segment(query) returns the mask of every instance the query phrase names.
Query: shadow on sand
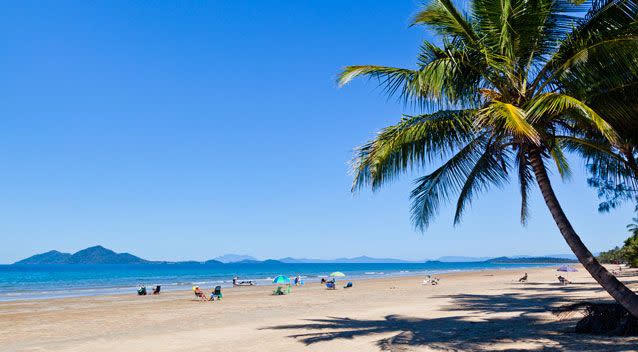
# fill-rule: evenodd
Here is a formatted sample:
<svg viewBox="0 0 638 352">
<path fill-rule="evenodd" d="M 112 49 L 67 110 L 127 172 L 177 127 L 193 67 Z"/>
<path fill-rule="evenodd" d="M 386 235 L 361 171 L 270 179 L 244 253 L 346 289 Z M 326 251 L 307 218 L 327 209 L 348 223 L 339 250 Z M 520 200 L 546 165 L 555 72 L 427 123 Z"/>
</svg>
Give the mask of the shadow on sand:
<svg viewBox="0 0 638 352">
<path fill-rule="evenodd" d="M 540 295 L 541 288 L 529 285 L 532 290 L 531 294 L 474 295 L 466 294 L 433 297 L 451 299 L 451 303 L 442 309 L 456 315 L 429 319 L 395 315 L 388 315 L 381 319 L 355 319 L 335 317 L 308 320 L 304 323 L 266 327 L 262 329 L 300 331 L 290 336 L 307 345 L 338 339 L 352 339 L 356 337 L 378 335 L 377 346 L 381 351 L 400 351 L 422 346 L 434 350 L 456 351 L 493 350 L 492 344 L 504 344 L 498 349 L 505 351 L 634 351 L 638 349 L 638 338 L 621 338 L 584 335 L 573 333 L 575 323 L 581 316 L 577 315 L 570 319 L 561 320 L 552 316 L 548 318 L 547 312 L 553 308 L 573 301 L 567 302 L 562 298 L 564 293 L 579 291 L 577 286 L 549 286 L 545 284 Z M 579 288 L 584 292 L 597 288 L 587 286 Z"/>
</svg>

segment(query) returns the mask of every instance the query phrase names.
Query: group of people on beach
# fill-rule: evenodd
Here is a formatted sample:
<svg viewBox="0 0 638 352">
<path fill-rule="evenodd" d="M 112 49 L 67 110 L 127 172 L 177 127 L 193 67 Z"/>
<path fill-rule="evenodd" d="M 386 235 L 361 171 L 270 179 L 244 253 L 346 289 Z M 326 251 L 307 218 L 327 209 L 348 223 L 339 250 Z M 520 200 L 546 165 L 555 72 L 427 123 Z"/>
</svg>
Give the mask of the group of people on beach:
<svg viewBox="0 0 638 352">
<path fill-rule="evenodd" d="M 197 298 L 201 301 L 215 301 L 216 298 L 219 302 L 222 299 L 223 295 L 221 291 L 221 286 L 217 286 L 212 290 L 211 291 L 210 297 L 207 297 L 203 290 L 198 286 L 193 286 L 192 290 Z"/>
<path fill-rule="evenodd" d="M 199 301 L 210 301 L 221 300 L 223 296 L 220 285 L 211 290 L 210 296 L 207 296 L 200 286 L 194 285 L 192 290 Z M 249 286 L 253 286 L 257 284 L 255 280 L 240 280 L 239 276 L 234 276 L 232 280 L 233 287 Z M 301 286 L 305 284 L 301 276 L 297 275 L 287 286 Z M 329 280 L 323 277 L 320 279 L 321 284 L 336 286 L 336 281 L 334 277 Z M 140 284 L 137 291 L 137 295 L 147 295 L 147 289 L 145 285 Z M 157 285 L 152 291 L 153 296 L 159 294 L 161 289 L 161 285 Z M 352 287 L 352 283 L 348 282 L 347 288 Z"/>
<path fill-rule="evenodd" d="M 430 275 L 426 275 L 425 279 L 423 280 L 422 285 L 438 285 L 440 280 L 440 278 L 438 277 L 433 277 Z"/>
<path fill-rule="evenodd" d="M 253 280 L 245 280 L 240 281 L 238 276 L 234 276 L 232 282 L 234 287 L 239 286 L 252 286 L 256 284 Z"/>
<path fill-rule="evenodd" d="M 561 285 L 565 285 L 573 283 L 572 282 L 566 278 L 561 275 L 560 275 L 556 277 L 558 278 L 557 279 Z M 518 282 L 523 283 L 527 283 L 528 281 L 528 274 L 526 271 L 522 277 L 518 279 Z"/>
<path fill-rule="evenodd" d="M 145 285 L 140 284 L 137 291 L 138 295 L 147 295 L 147 290 Z M 161 288 L 161 286 L 160 285 L 156 285 L 153 289 L 152 291 L 152 295 L 156 295 L 160 294 Z"/>
</svg>

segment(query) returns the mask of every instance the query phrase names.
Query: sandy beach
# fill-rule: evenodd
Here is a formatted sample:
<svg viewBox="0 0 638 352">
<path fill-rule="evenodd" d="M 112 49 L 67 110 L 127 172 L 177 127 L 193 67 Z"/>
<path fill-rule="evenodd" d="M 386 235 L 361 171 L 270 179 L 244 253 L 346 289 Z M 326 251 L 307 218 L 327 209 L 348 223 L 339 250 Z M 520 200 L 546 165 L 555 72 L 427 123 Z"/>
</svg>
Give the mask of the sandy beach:
<svg viewBox="0 0 638 352">
<path fill-rule="evenodd" d="M 608 299 L 607 294 L 582 270 L 568 275 L 574 284 L 563 287 L 557 283 L 555 268 L 527 269 L 530 281 L 524 284 L 516 282 L 524 270 L 503 270 L 444 274 L 438 286 L 422 285 L 423 277 L 407 277 L 356 281 L 354 288 L 329 291 L 317 283 L 294 289 L 292 294 L 284 296 L 271 296 L 272 287 L 244 287 L 225 290 L 222 302 L 197 302 L 192 292 L 170 292 L 155 296 L 109 296 L 10 302 L 0 303 L 0 345 L 2 351 L 332 351 L 509 351 L 637 351 L 638 338 L 596 337 L 570 333 L 579 315 L 561 320 L 548 311 L 553 307 L 582 300 Z M 622 279 L 638 290 L 638 273 L 628 271 Z"/>
</svg>

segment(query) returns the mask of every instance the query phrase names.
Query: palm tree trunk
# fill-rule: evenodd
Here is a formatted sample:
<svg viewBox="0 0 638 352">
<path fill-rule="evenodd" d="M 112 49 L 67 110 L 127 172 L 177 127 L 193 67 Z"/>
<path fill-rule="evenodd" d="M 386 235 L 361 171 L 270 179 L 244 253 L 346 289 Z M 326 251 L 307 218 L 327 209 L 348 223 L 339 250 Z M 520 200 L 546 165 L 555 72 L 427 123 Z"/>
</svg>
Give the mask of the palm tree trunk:
<svg viewBox="0 0 638 352">
<path fill-rule="evenodd" d="M 596 281 L 619 303 L 631 313 L 634 317 L 638 318 L 638 295 L 628 288 L 602 266 L 587 248 L 573 228 L 566 216 L 554 192 L 549 179 L 542 159 L 539 153 L 532 153 L 530 156 L 530 162 L 535 174 L 537 182 L 547 206 L 562 235 L 569 246 L 580 262 Z"/>
</svg>

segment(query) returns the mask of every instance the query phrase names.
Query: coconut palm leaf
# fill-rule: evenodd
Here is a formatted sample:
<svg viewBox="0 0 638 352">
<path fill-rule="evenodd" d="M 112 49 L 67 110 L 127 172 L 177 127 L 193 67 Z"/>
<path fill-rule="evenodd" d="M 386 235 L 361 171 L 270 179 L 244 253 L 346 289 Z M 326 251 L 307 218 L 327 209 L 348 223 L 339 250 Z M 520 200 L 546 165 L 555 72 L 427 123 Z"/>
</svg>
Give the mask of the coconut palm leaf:
<svg viewBox="0 0 638 352">
<path fill-rule="evenodd" d="M 469 57 L 464 53 L 451 48 L 443 50 L 430 43 L 425 42 L 418 56 L 418 69 L 409 69 L 370 65 L 366 66 L 347 66 L 340 74 L 338 80 L 339 85 L 343 86 L 355 78 L 362 76 L 378 79 L 380 84 L 389 96 L 397 95 L 405 102 L 415 102 L 422 106 L 433 106 L 446 107 L 462 105 L 478 106 L 481 98 L 474 94 L 482 83 L 481 76 L 484 63 L 472 64 Z"/>
<path fill-rule="evenodd" d="M 413 168 L 454 152 L 471 141 L 474 135 L 470 118 L 476 113 L 473 109 L 463 111 L 440 111 L 434 114 L 428 114 L 416 116 L 407 116 L 397 125 L 390 126 L 379 132 L 376 138 L 356 149 L 356 156 L 353 163 L 354 177 L 353 189 L 358 189 L 368 185 L 376 189 L 397 176 Z"/>
<path fill-rule="evenodd" d="M 509 163 L 506 152 L 498 153 L 498 145 L 488 144 L 482 154 L 476 162 L 474 166 L 467 176 L 458 196 L 454 220 L 454 224 L 459 224 L 465 209 L 471 203 L 472 199 L 477 192 L 482 192 L 488 190 L 490 186 L 500 187 L 508 181 L 508 175 L 506 167 Z"/>
<path fill-rule="evenodd" d="M 520 108 L 508 103 L 495 100 L 478 112 L 478 117 L 475 121 L 476 125 L 481 128 L 492 128 L 497 130 L 501 130 L 517 138 L 525 138 L 536 144 L 540 144 L 540 138 L 539 134 L 536 130 L 527 120 L 527 115 L 525 111 Z"/>
<path fill-rule="evenodd" d="M 430 174 L 419 178 L 415 181 L 416 185 L 410 196 L 412 203 L 411 207 L 412 219 L 416 227 L 420 229 L 426 229 L 435 215 L 437 214 L 442 201 L 448 201 L 453 195 L 458 193 L 463 187 L 472 171 L 481 158 L 487 145 L 487 140 L 484 136 L 475 139 L 462 148 L 440 167 Z"/>
<path fill-rule="evenodd" d="M 592 127 L 597 129 L 601 134 L 609 140 L 614 142 L 618 142 L 618 136 L 613 127 L 585 103 L 573 97 L 564 94 L 556 93 L 544 93 L 538 95 L 529 102 L 528 115 L 530 120 L 534 122 L 539 121 L 544 118 L 553 118 L 560 115 L 563 118 L 575 118 L 590 123 Z M 577 114 L 567 114 L 568 111 L 573 111 Z"/>
<path fill-rule="evenodd" d="M 469 19 L 457 9 L 455 5 L 449 0 L 435 0 L 426 5 L 422 10 L 417 13 L 412 22 L 414 24 L 425 25 L 436 30 L 441 36 L 456 36 L 461 37 L 470 43 L 478 43 L 479 37 L 475 32 Z"/>
<path fill-rule="evenodd" d="M 526 225 L 529 216 L 528 199 L 529 192 L 532 185 L 534 181 L 533 173 L 530 165 L 525 154 L 523 150 L 517 150 L 515 162 L 517 167 L 519 184 L 521 197 L 520 219 L 521 225 Z"/>
<path fill-rule="evenodd" d="M 545 64 L 532 85 L 532 89 L 538 88 L 541 92 L 545 87 L 555 85 L 561 79 L 561 75 L 570 70 L 576 65 L 590 61 L 598 61 L 613 58 L 619 59 L 635 57 L 635 47 L 638 36 L 638 25 L 636 21 L 638 14 L 638 1 L 634 0 L 618 1 L 596 1 L 584 19 L 580 20 L 576 27 L 562 42 L 559 48 Z M 630 67 L 635 67 L 636 63 L 629 59 L 624 62 Z"/>
</svg>

